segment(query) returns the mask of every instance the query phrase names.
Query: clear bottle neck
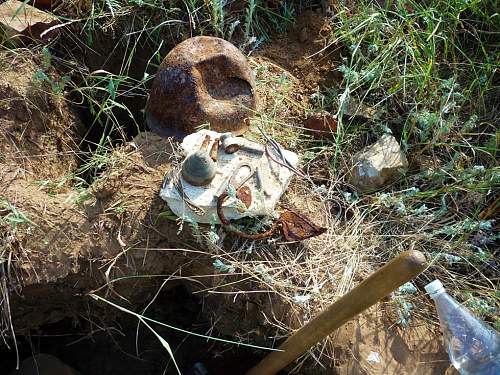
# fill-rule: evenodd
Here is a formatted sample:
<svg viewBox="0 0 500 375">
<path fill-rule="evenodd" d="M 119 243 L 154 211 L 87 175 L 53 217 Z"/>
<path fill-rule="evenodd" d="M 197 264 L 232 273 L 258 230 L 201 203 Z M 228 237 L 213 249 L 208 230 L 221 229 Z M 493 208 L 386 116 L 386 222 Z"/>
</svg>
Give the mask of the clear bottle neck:
<svg viewBox="0 0 500 375">
<path fill-rule="evenodd" d="M 448 295 L 445 289 L 443 288 L 442 288 L 428 295 L 434 300 L 435 300 L 441 296 L 446 295 Z"/>
<path fill-rule="evenodd" d="M 445 289 L 443 285 L 439 279 L 437 279 L 432 282 L 426 285 L 425 289 L 430 297 L 434 299 L 439 295 L 445 293 L 446 293 Z"/>
</svg>

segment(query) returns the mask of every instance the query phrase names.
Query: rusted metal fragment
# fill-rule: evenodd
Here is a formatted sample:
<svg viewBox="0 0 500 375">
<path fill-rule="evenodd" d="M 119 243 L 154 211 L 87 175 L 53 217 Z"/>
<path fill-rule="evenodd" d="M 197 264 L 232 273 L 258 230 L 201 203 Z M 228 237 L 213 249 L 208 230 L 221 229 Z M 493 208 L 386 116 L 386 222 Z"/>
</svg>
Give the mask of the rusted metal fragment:
<svg viewBox="0 0 500 375">
<path fill-rule="evenodd" d="M 334 116 L 327 112 L 322 113 L 314 113 L 309 115 L 304 124 L 304 126 L 314 137 L 319 138 L 328 138 L 332 136 L 336 132 L 337 128 L 337 120 Z"/>
<path fill-rule="evenodd" d="M 225 153 L 228 154 L 232 154 L 238 151 L 239 151 L 240 147 L 239 143 L 231 142 L 231 139 L 224 139 L 224 140 L 222 143 L 222 147 Z"/>
<path fill-rule="evenodd" d="M 252 202 L 252 196 L 251 191 L 249 187 L 245 185 L 238 189 L 236 193 L 236 197 L 245 205 L 247 209 L 249 208 Z"/>
<path fill-rule="evenodd" d="M 313 223 L 307 218 L 295 212 L 291 211 L 286 211 L 281 214 L 279 221 L 280 221 L 282 225 L 281 227 L 283 235 L 287 241 L 301 241 L 325 233 L 327 229 L 322 227 L 319 227 Z"/>
<path fill-rule="evenodd" d="M 301 241 L 325 233 L 327 229 L 316 225 L 307 218 L 295 212 L 289 210 L 282 213 L 279 218 L 270 229 L 262 233 L 252 234 L 243 232 L 234 226 L 224 215 L 222 206 L 228 196 L 225 191 L 222 195 L 217 198 L 217 214 L 222 224 L 228 232 L 239 237 L 255 240 L 259 240 L 268 238 L 274 235 L 279 229 L 286 241 Z"/>
<path fill-rule="evenodd" d="M 228 197 L 228 196 L 227 192 L 223 192 L 217 199 L 217 212 L 219 219 L 224 226 L 231 226 L 231 222 L 224 215 L 222 207 L 223 204 Z"/>
<path fill-rule="evenodd" d="M 255 240 L 265 239 L 271 237 L 277 230 L 279 228 L 280 222 L 276 221 L 270 229 L 266 231 L 261 233 L 253 234 L 246 233 L 241 231 L 233 225 L 232 225 L 231 221 L 227 219 L 224 215 L 222 206 L 225 201 L 228 197 L 228 195 L 226 191 L 217 198 L 217 212 L 219 219 L 226 230 L 230 233 L 239 237 L 248 239 Z"/>
<path fill-rule="evenodd" d="M 216 162 L 218 157 L 218 152 L 220 139 L 218 138 L 216 138 L 212 145 L 210 152 L 210 156 L 213 161 Z"/>
<path fill-rule="evenodd" d="M 182 139 L 185 135 L 195 132 L 202 124 L 209 124 L 211 129 L 220 132 L 231 132 L 235 135 L 240 135 L 248 129 L 248 121 L 244 120 L 250 116 L 256 107 L 256 92 L 254 79 L 246 58 L 234 45 L 220 38 L 201 36 L 188 39 L 178 45 L 165 57 L 154 79 L 145 112 L 149 128 L 161 136 Z"/>
<path fill-rule="evenodd" d="M 222 141 L 222 145 L 224 152 L 228 154 L 232 154 L 240 150 L 248 153 L 253 154 L 258 156 L 263 155 L 264 151 L 264 146 L 255 143 L 247 140 L 241 137 L 227 137 Z"/>
<path fill-rule="evenodd" d="M 0 43 L 7 42 L 13 45 L 23 43 L 27 43 L 34 40 L 39 40 L 45 42 L 59 34 L 59 28 L 52 28 L 60 23 L 57 18 L 49 14 L 34 7 L 19 1 L 13 0 L 8 0 L 0 5 Z"/>
<path fill-rule="evenodd" d="M 201 145 L 199 150 L 209 151 L 208 150 L 208 146 L 211 140 L 210 136 L 207 134 L 204 139 Z"/>
</svg>

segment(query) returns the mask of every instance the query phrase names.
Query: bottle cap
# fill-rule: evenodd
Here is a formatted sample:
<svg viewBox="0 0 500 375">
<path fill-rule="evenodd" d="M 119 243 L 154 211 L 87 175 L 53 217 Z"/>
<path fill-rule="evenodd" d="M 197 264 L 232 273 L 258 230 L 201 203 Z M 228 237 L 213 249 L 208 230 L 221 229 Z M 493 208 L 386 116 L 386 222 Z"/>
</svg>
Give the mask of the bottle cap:
<svg viewBox="0 0 500 375">
<path fill-rule="evenodd" d="M 436 294 L 441 293 L 445 291 L 444 287 L 440 280 L 437 279 L 432 282 L 428 284 L 424 287 L 427 293 L 431 296 Z"/>
</svg>

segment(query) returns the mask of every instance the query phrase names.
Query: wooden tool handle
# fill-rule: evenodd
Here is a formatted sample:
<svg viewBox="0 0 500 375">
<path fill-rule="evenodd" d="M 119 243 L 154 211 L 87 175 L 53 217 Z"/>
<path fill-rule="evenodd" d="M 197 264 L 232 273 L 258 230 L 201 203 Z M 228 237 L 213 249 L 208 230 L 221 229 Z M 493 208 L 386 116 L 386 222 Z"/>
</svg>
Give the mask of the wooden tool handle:
<svg viewBox="0 0 500 375">
<path fill-rule="evenodd" d="M 420 274 L 426 267 L 426 260 L 424 255 L 417 251 L 406 251 L 401 254 L 381 268 L 331 305 L 312 320 L 301 328 L 286 340 L 279 348 L 281 352 L 273 352 L 266 356 L 262 361 L 249 371 L 245 375 L 272 375 L 282 369 L 342 325 L 386 296 L 403 284 Z"/>
</svg>

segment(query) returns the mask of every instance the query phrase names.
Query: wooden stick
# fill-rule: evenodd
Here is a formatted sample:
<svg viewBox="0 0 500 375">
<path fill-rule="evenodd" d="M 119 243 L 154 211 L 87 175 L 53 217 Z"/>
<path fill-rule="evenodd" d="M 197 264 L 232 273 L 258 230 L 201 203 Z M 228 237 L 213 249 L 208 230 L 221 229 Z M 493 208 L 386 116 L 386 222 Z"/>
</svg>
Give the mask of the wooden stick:
<svg viewBox="0 0 500 375">
<path fill-rule="evenodd" d="M 280 351 L 272 352 L 245 375 L 274 375 L 342 325 L 386 296 L 403 284 L 420 274 L 426 267 L 426 260 L 424 255 L 417 251 L 406 251 L 388 263 L 335 302 L 315 318 L 301 328 L 291 336 L 279 347 Z"/>
</svg>

